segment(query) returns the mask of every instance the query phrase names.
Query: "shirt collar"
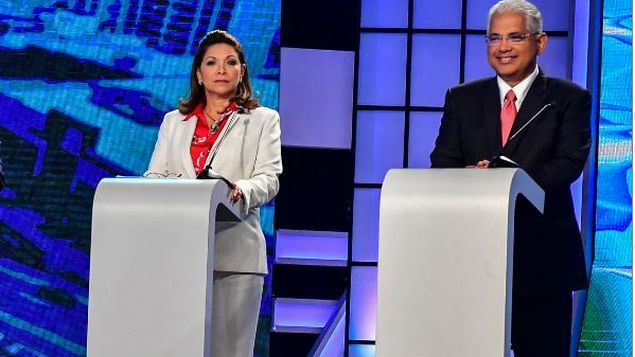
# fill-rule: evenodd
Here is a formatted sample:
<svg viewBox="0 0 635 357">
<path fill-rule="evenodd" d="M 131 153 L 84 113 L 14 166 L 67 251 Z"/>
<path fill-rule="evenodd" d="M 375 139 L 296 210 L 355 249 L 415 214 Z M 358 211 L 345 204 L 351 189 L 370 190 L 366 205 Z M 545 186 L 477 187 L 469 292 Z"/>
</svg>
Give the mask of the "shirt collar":
<svg viewBox="0 0 635 357">
<path fill-rule="evenodd" d="M 202 102 L 197 105 L 193 111 L 189 113 L 184 117 L 183 121 L 188 121 L 191 117 L 196 116 L 201 120 L 205 120 L 205 115 L 203 106 Z M 238 106 L 235 102 L 231 102 L 227 108 L 223 115 L 227 115 L 234 112 L 238 111 L 239 107 Z"/>
<path fill-rule="evenodd" d="M 201 104 L 200 102 L 194 109 L 193 111 L 187 114 L 183 120 L 184 121 L 186 121 L 195 116 L 200 119 L 203 120 L 205 117 L 203 106 L 202 102 Z"/>
<path fill-rule="evenodd" d="M 516 96 L 516 106 L 517 110 L 519 110 L 533 82 L 540 72 L 537 64 L 532 73 L 515 86 L 513 88 L 506 83 L 500 76 L 497 76 L 497 80 L 499 91 L 501 105 L 503 105 L 506 95 L 509 90 L 513 90 Z"/>
</svg>

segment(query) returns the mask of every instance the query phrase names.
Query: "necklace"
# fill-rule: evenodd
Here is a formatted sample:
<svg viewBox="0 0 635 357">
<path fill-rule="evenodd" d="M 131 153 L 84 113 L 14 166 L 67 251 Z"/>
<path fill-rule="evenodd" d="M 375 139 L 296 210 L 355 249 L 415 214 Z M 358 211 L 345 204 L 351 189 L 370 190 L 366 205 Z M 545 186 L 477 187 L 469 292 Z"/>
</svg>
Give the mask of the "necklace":
<svg viewBox="0 0 635 357">
<path fill-rule="evenodd" d="M 212 121 L 210 128 L 210 130 L 212 134 L 216 134 L 219 130 L 220 124 L 222 122 L 226 115 L 225 113 L 221 115 L 221 117 L 217 120 L 213 119 L 213 118 L 205 109 L 204 111 L 205 115 Z"/>
<path fill-rule="evenodd" d="M 211 132 L 212 134 L 216 134 L 218 132 L 221 120 L 217 120 L 219 121 L 214 121 L 211 126 Z"/>
</svg>

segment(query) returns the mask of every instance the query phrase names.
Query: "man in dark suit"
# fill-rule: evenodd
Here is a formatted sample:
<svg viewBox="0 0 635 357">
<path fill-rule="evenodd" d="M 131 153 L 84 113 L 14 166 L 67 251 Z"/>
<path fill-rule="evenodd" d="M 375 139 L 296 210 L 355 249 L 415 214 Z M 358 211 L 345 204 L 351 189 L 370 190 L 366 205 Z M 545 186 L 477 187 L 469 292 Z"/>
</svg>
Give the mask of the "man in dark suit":
<svg viewBox="0 0 635 357">
<path fill-rule="evenodd" d="M 523 0 L 502 0 L 490 9 L 488 32 L 486 38 L 489 63 L 498 76 L 469 83 L 448 90 L 439 134 L 431 158 L 432 168 L 463 167 L 488 168 L 492 158 L 501 154 L 511 159 L 527 172 L 545 191 L 544 217 L 523 198 L 517 204 L 512 307 L 512 347 L 516 357 L 569 356 L 572 304 L 571 291 L 587 289 L 587 280 L 582 245 L 569 186 L 581 175 L 590 147 L 590 96 L 588 92 L 569 82 L 544 76 L 537 65 L 536 58 L 546 49 L 547 37 L 543 31 L 541 14 L 533 4 Z"/>
</svg>

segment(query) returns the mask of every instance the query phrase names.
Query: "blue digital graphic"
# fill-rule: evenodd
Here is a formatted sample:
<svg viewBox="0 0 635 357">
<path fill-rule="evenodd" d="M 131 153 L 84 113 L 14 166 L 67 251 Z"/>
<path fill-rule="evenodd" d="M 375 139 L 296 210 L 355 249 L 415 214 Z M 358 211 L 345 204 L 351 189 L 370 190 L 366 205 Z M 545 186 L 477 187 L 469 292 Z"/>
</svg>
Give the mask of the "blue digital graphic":
<svg viewBox="0 0 635 357">
<path fill-rule="evenodd" d="M 163 115 L 176 107 L 178 99 L 187 95 L 191 58 L 201 37 L 210 29 L 226 29 L 240 39 L 245 49 L 254 91 L 262 104 L 274 108 L 278 107 L 280 0 L 206 0 L 188 1 L 166 0 L 138 0 L 12 1 L 0 0 L 0 147 L 7 186 L 0 194 L 0 356 L 82 356 L 86 354 L 86 341 L 91 209 L 94 190 L 100 179 L 117 175 L 137 175 L 145 171 Z M 263 225 L 270 241 L 272 234 L 272 205 L 263 209 Z M 266 347 L 259 336 L 259 353 L 266 355 Z M 263 316 L 270 315 L 269 304 L 263 304 Z"/>
<path fill-rule="evenodd" d="M 595 247 L 595 257 L 578 356 L 609 356 L 628 357 L 632 356 L 632 135 L 632 1 L 605 0 L 604 4 L 601 67 L 600 119 L 598 153 L 597 201 Z"/>
</svg>

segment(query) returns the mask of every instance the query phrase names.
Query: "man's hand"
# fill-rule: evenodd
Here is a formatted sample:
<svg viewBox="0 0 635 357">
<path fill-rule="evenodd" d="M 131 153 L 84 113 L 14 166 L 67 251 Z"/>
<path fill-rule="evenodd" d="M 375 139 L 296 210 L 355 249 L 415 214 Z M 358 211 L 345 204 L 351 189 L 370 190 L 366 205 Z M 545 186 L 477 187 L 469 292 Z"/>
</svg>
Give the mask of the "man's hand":
<svg viewBox="0 0 635 357">
<path fill-rule="evenodd" d="M 474 168 L 481 169 L 488 168 L 490 163 L 490 161 L 488 160 L 481 160 L 477 162 L 476 165 L 467 165 L 466 168 Z"/>
</svg>

